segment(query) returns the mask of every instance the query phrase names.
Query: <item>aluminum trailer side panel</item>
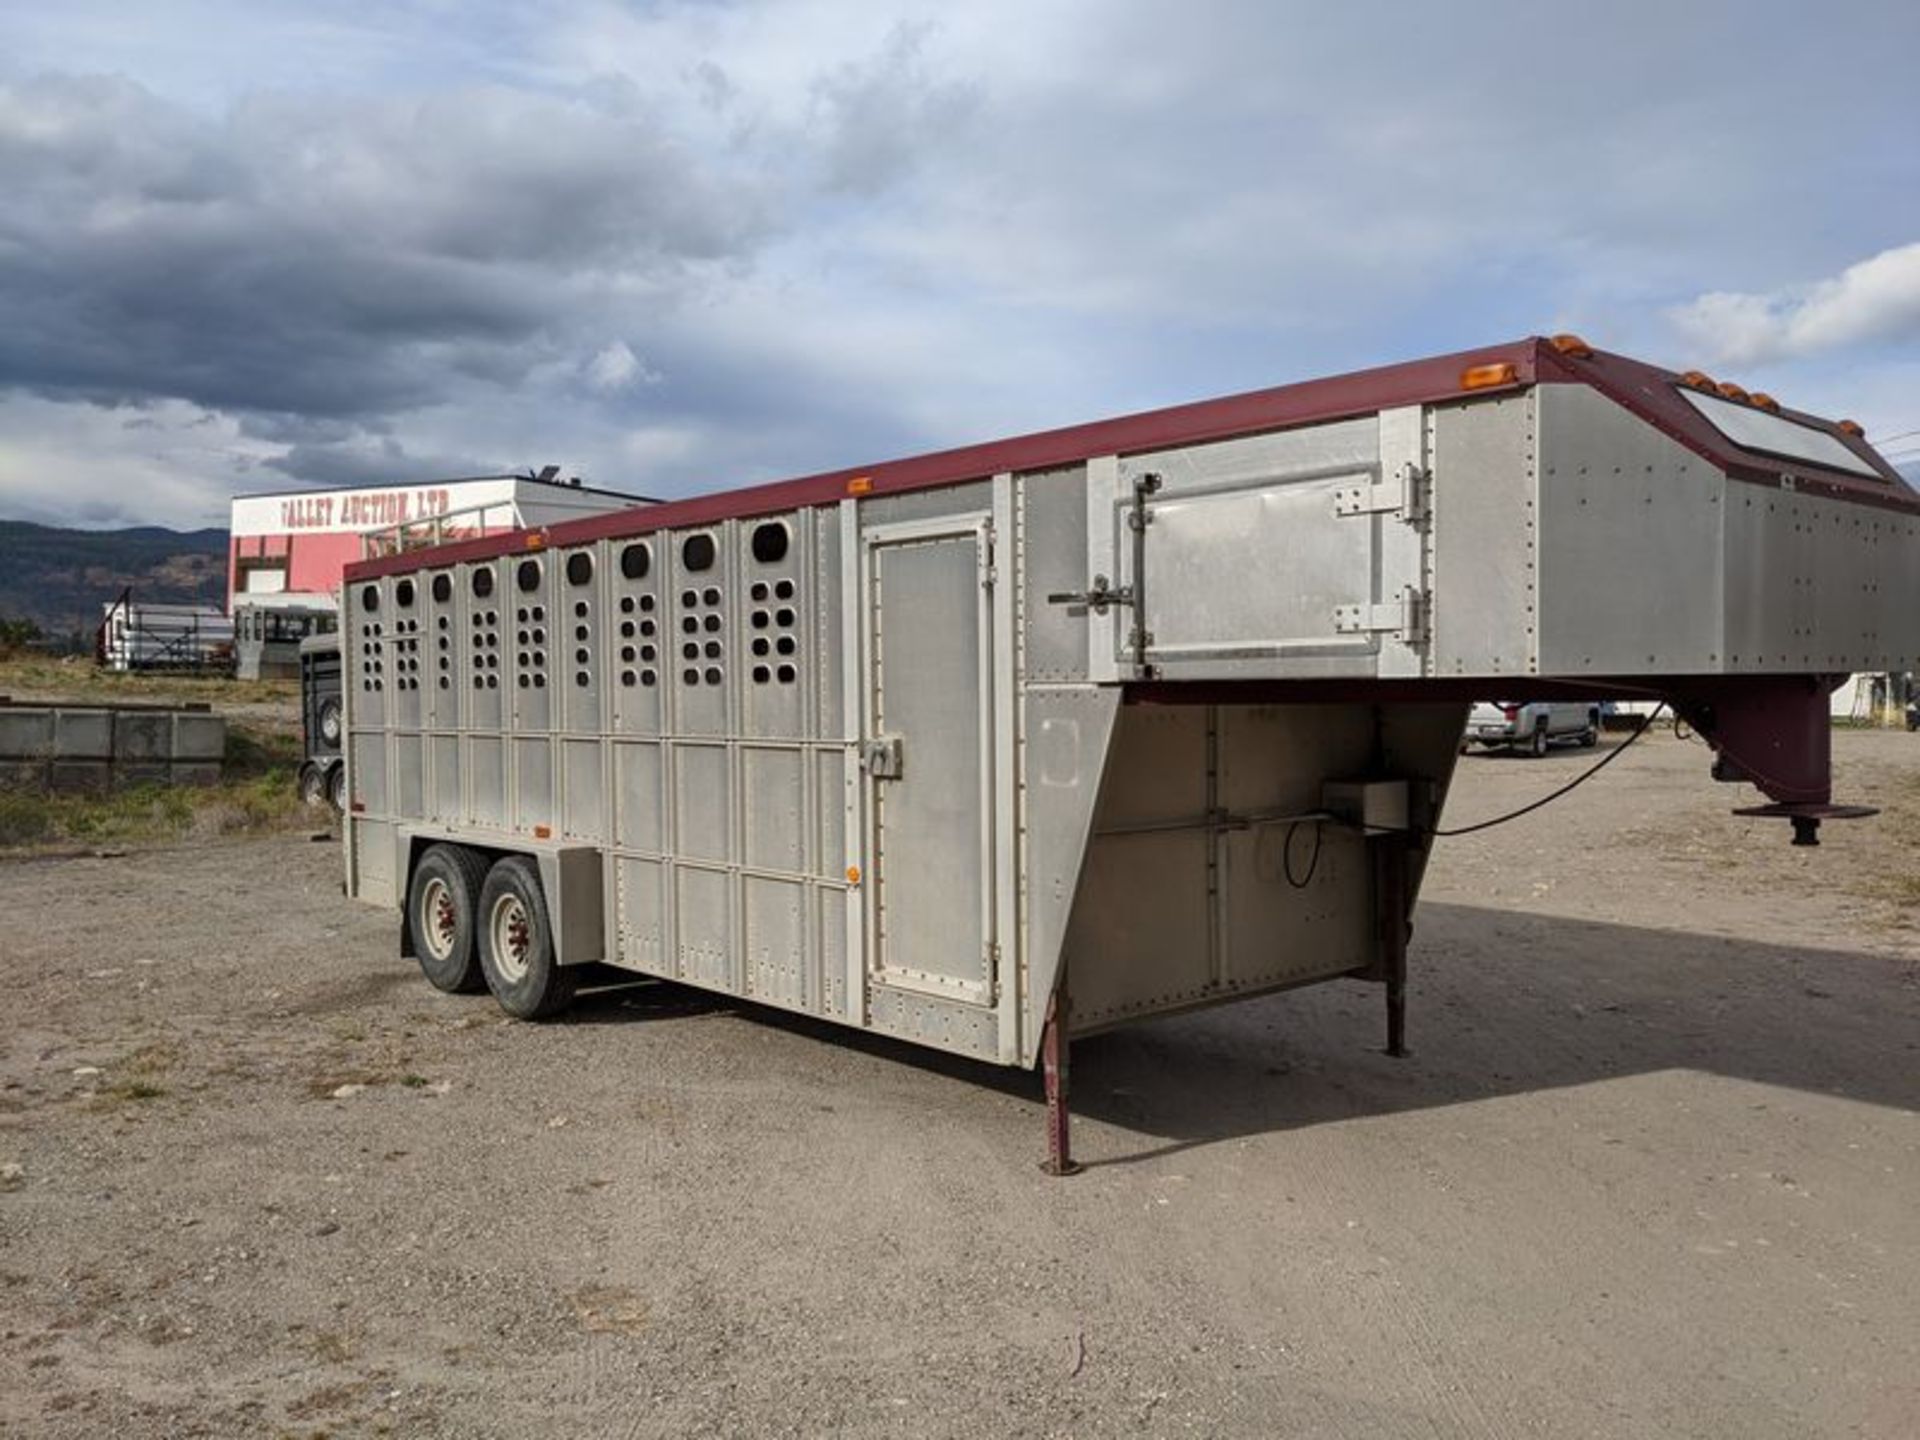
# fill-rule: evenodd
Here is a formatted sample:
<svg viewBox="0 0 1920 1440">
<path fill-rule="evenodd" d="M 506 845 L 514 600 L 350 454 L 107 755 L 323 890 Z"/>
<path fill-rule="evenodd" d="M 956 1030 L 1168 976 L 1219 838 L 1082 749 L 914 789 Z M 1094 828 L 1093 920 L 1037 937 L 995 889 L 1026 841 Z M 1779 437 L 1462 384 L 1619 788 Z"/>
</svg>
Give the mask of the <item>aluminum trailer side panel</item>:
<svg viewBox="0 0 1920 1440">
<path fill-rule="evenodd" d="M 1400 985 L 1406 922 L 1449 781 L 1466 700 L 1487 684 L 1673 695 L 1721 746 L 1723 761 L 1811 819 L 1826 801 L 1824 757 L 1768 717 L 1841 668 L 1903 668 L 1920 649 L 1915 496 L 1862 447 L 1827 427 L 1839 468 L 1751 455 L 1717 441 L 1669 378 L 1613 356 L 1578 365 L 1534 346 L 1512 348 L 1512 379 L 1471 393 L 1443 385 L 1443 361 L 882 467 L 378 560 L 354 568 L 345 598 L 350 755 L 349 889 L 363 901 L 398 907 L 420 849 L 441 840 L 540 859 L 565 963 L 598 960 L 1001 1063 L 1032 1064 L 1051 1005 L 1069 991 L 1073 1032 L 1344 974 Z M 1334 795 L 1383 795 L 1405 818 L 1369 831 Z M 1622 599 L 1622 569 L 1645 579 Z"/>
</svg>

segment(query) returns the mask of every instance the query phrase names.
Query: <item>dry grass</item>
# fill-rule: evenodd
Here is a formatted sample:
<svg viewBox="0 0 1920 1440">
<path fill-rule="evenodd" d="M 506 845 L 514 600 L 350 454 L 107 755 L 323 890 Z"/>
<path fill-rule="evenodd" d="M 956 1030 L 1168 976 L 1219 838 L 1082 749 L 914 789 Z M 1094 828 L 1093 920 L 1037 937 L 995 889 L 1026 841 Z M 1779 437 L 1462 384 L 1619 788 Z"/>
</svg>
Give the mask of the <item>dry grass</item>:
<svg viewBox="0 0 1920 1440">
<path fill-rule="evenodd" d="M 17 653 L 0 659 L 0 693 L 16 700 L 56 700 L 80 703 L 208 703 L 218 709 L 236 705 L 284 705 L 297 712 L 299 686 L 296 680 L 242 681 L 219 675 L 124 673 L 102 670 L 88 657 L 55 658 Z"/>
</svg>

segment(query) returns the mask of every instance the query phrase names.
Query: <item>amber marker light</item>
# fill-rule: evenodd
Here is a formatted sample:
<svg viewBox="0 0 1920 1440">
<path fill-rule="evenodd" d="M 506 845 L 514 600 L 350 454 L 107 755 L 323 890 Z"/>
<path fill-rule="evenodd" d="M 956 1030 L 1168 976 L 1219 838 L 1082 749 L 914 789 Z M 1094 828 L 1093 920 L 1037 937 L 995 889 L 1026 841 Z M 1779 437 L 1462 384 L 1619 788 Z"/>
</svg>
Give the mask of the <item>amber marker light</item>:
<svg viewBox="0 0 1920 1440">
<path fill-rule="evenodd" d="M 850 495 L 862 495 L 870 493 L 873 487 L 872 477 L 862 476 L 849 481 L 846 488 L 846 493 Z"/>
<path fill-rule="evenodd" d="M 1725 398 L 1744 403 L 1750 399 L 1749 392 L 1732 382 L 1722 382 L 1715 387 L 1716 391 Z"/>
<path fill-rule="evenodd" d="M 1843 432 L 1856 438 L 1864 438 L 1864 429 L 1859 423 L 1851 419 L 1842 419 L 1837 422 L 1837 428 Z"/>
<path fill-rule="evenodd" d="M 1717 392 L 1718 388 L 1714 381 L 1706 374 L 1698 370 L 1690 370 L 1683 373 L 1679 378 L 1679 383 L 1691 388 L 1712 392 Z"/>
<path fill-rule="evenodd" d="M 545 824 L 537 824 L 533 826 L 533 834 L 536 839 L 547 839 L 551 837 L 552 832 L 550 826 Z"/>
<path fill-rule="evenodd" d="M 1561 354 L 1581 359 L 1590 359 L 1593 355 L 1593 349 L 1579 336 L 1569 333 L 1560 333 L 1552 336 L 1548 342 L 1554 350 Z"/>
<path fill-rule="evenodd" d="M 525 548 L 529 550 L 536 550 L 543 549 L 546 544 L 546 538 L 543 532 L 529 532 L 525 538 Z"/>
<path fill-rule="evenodd" d="M 1777 412 L 1780 408 L 1776 399 L 1766 392 L 1751 392 L 1748 397 L 1749 403 L 1758 408 L 1771 412 Z"/>
<path fill-rule="evenodd" d="M 1461 388 L 1467 390 L 1481 389 L 1514 384 L 1519 379 L 1515 365 L 1510 362 L 1496 362 L 1472 366 L 1463 371 L 1460 380 Z"/>
<path fill-rule="evenodd" d="M 858 886 L 863 875 L 858 865 L 848 865 L 845 871 L 847 882 L 851 885 Z"/>
</svg>

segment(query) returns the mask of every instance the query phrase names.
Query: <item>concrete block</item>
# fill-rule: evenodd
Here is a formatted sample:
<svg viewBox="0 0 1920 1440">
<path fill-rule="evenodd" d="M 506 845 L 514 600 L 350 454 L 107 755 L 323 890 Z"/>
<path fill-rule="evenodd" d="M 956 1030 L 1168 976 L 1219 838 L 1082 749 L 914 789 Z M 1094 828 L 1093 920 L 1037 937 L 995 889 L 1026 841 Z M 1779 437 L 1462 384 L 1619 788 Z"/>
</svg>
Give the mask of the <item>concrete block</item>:
<svg viewBox="0 0 1920 1440">
<path fill-rule="evenodd" d="M 48 766 L 47 787 L 50 791 L 70 793 L 103 793 L 109 789 L 112 781 L 112 770 L 108 761 L 97 759 L 70 760 L 64 759 L 50 762 Z"/>
<path fill-rule="evenodd" d="M 113 715 L 105 710 L 82 710 L 61 708 L 53 712 L 54 720 L 53 751 L 56 760 L 106 760 L 112 756 L 113 728 Z"/>
<path fill-rule="evenodd" d="M 171 770 L 172 783 L 199 786 L 209 786 L 219 783 L 222 775 L 222 766 L 218 761 L 174 761 Z"/>
<path fill-rule="evenodd" d="M 113 768 L 113 782 L 116 788 L 129 788 L 140 785 L 168 785 L 172 779 L 170 763 L 163 761 L 117 761 Z"/>
<path fill-rule="evenodd" d="M 165 712 L 143 713 L 122 711 L 114 714 L 113 754 L 117 762 L 165 762 L 171 758 L 173 715 Z"/>
<path fill-rule="evenodd" d="M 181 713 L 174 715 L 173 758 L 177 761 L 211 761 L 217 764 L 224 758 L 226 731 L 225 719 L 219 716 Z"/>
<path fill-rule="evenodd" d="M 14 758 L 0 758 L 0 790 L 27 791 L 40 791 L 46 788 L 48 762 L 41 760 L 26 760 Z"/>
<path fill-rule="evenodd" d="M 0 711 L 0 760 L 19 760 L 44 758 L 52 754 L 54 730 L 53 714 L 50 709 L 9 708 Z"/>
</svg>

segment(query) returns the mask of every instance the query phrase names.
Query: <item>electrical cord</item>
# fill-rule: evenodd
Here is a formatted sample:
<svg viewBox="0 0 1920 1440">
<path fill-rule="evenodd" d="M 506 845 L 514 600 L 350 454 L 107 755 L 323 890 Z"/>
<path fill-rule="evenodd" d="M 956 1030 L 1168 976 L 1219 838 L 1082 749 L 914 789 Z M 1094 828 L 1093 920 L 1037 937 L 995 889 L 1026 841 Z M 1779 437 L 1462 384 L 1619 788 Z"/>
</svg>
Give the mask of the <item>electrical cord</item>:
<svg viewBox="0 0 1920 1440">
<path fill-rule="evenodd" d="M 1667 708 L 1667 702 L 1663 700 L 1641 725 L 1619 746 L 1572 780 L 1547 795 L 1509 813 L 1469 825 L 1448 829 L 1432 829 L 1427 832 L 1430 836 L 1442 838 L 1462 836 L 1491 828 L 1525 816 L 1564 796 L 1600 772 L 1626 751 L 1651 728 Z"/>
<path fill-rule="evenodd" d="M 1293 865 L 1293 843 L 1295 833 L 1303 821 L 1295 821 L 1288 826 L 1283 843 L 1282 856 L 1282 870 L 1287 883 L 1294 889 L 1305 889 L 1311 882 L 1316 871 L 1323 841 L 1323 825 L 1321 821 L 1313 820 L 1313 846 L 1305 874 L 1296 880 Z"/>
</svg>

